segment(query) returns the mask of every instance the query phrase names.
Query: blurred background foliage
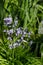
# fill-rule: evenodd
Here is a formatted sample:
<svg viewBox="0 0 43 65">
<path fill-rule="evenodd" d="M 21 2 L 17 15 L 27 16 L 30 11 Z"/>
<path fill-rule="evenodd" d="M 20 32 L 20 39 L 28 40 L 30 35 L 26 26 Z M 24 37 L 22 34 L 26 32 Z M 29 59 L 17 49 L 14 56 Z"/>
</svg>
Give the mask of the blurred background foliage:
<svg viewBox="0 0 43 65">
<path fill-rule="evenodd" d="M 42 64 L 43 65 L 43 34 L 40 33 L 39 35 L 38 31 L 40 27 L 39 26 L 42 20 L 43 23 L 43 0 L 0 0 L 0 65 L 11 65 L 9 64 L 14 65 L 41 65 Z M 28 37 L 28 33 L 27 33 L 21 43 L 21 45 L 17 46 L 14 48 L 10 47 L 12 48 L 9 48 L 9 43 L 10 45 L 12 42 L 12 46 L 14 42 L 16 42 L 19 38 L 20 40 L 20 37 L 24 35 L 24 31 L 23 34 L 23 35 L 16 36 L 15 34 L 17 33 L 17 30 L 20 26 L 23 30 L 21 31 L 29 30 L 27 31 L 33 33 L 30 35 L 29 33 L 30 37 Z M 8 35 L 6 35 L 8 34 L 3 32 L 4 29 L 8 30 L 12 29 L 12 27 L 14 32 L 16 29 L 16 33 L 15 31 L 12 35 L 10 35 L 12 38 L 12 40 L 7 40 Z M 8 16 L 12 17 L 12 24 L 9 25 L 11 26 L 10 29 L 8 24 L 8 26 L 4 25 L 4 18 L 10 17 Z M 18 23 L 16 27 L 14 26 L 13 28 L 12 26 L 14 23 L 15 19 L 19 20 L 18 21 Z M 32 41 L 34 42 L 31 42 Z"/>
</svg>

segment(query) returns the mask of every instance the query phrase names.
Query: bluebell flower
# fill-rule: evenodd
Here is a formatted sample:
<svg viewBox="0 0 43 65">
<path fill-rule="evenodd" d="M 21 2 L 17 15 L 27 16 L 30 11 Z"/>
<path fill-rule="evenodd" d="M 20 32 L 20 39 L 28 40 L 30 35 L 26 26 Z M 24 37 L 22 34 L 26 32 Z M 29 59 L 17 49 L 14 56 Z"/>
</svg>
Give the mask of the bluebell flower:
<svg viewBox="0 0 43 65">
<path fill-rule="evenodd" d="M 32 37 L 31 36 L 31 32 L 28 32 L 28 38 Z"/>
<path fill-rule="evenodd" d="M 18 22 L 18 20 L 15 20 L 14 23 L 15 26 L 17 26 Z"/>
<path fill-rule="evenodd" d="M 16 35 L 17 36 L 18 36 L 17 32 Z"/>
<path fill-rule="evenodd" d="M 9 48 L 12 49 L 17 47 L 21 45 L 16 42 L 12 44 L 9 44 Z"/>
<path fill-rule="evenodd" d="M 7 40 L 12 40 L 12 38 L 10 37 L 8 37 Z"/>
<path fill-rule="evenodd" d="M 22 34 L 22 31 L 19 27 L 16 31 L 16 36 L 19 36 L 17 35 Z"/>
<path fill-rule="evenodd" d="M 26 33 L 24 30 L 23 34 L 25 35 Z"/>
<path fill-rule="evenodd" d="M 13 29 L 10 29 L 9 31 L 12 35 L 13 33 Z"/>
<path fill-rule="evenodd" d="M 28 32 L 28 35 L 31 35 L 31 32 Z"/>
<path fill-rule="evenodd" d="M 4 18 L 4 24 L 8 25 L 12 23 L 12 18 L 10 17 L 6 17 L 8 18 Z"/>
<path fill-rule="evenodd" d="M 9 48 L 12 49 L 14 48 L 13 44 L 9 44 Z"/>
<path fill-rule="evenodd" d="M 21 40 L 23 40 L 23 38 L 25 37 L 21 36 Z"/>
<path fill-rule="evenodd" d="M 18 18 L 16 17 L 15 16 L 14 22 L 14 26 L 17 26 L 18 22 Z"/>
<path fill-rule="evenodd" d="M 13 34 L 13 29 L 9 29 L 11 30 L 7 30 L 7 33 L 8 35 Z"/>
<path fill-rule="evenodd" d="M 25 37 L 25 34 L 22 34 L 22 37 Z"/>
<path fill-rule="evenodd" d="M 19 45 L 17 42 L 13 44 L 14 48 L 18 47 Z"/>
</svg>

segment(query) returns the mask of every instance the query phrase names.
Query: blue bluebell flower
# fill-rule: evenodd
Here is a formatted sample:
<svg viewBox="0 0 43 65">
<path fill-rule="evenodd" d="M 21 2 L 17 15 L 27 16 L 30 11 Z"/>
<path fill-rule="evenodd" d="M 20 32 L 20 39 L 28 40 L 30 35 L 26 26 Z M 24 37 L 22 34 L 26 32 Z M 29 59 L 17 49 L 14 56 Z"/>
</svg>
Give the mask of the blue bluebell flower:
<svg viewBox="0 0 43 65">
<path fill-rule="evenodd" d="M 14 48 L 13 44 L 9 44 L 9 49 L 13 49 Z"/>
<path fill-rule="evenodd" d="M 7 30 L 7 33 L 8 35 L 13 34 L 13 29 L 9 29 L 11 30 Z"/>
<path fill-rule="evenodd" d="M 12 38 L 10 37 L 8 37 L 7 40 L 12 40 Z"/>
<path fill-rule="evenodd" d="M 16 42 L 13 44 L 14 48 L 19 47 L 17 46 L 21 45 Z"/>
<path fill-rule="evenodd" d="M 19 36 L 17 35 L 22 34 L 22 32 L 21 28 L 18 28 L 16 31 L 16 36 Z"/>
<path fill-rule="evenodd" d="M 4 18 L 4 24 L 8 25 L 12 23 L 12 18 L 10 17 L 6 17 L 8 18 Z"/>
</svg>

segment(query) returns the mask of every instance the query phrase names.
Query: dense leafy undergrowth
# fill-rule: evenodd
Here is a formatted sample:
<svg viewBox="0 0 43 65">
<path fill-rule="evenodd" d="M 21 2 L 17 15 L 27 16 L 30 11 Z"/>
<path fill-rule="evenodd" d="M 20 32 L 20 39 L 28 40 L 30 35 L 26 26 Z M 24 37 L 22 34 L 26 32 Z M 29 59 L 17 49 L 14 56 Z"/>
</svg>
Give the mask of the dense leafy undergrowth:
<svg viewBox="0 0 43 65">
<path fill-rule="evenodd" d="M 42 29 L 43 25 L 41 25 L 42 27 L 39 26 L 40 22 L 41 23 L 43 24 L 43 3 L 41 4 L 39 0 L 0 0 L 0 65 L 41 65 L 41 60 L 43 64 L 43 33 Z M 38 30 L 39 27 L 39 32 Z"/>
<path fill-rule="evenodd" d="M 9 64 L 14 65 L 41 65 L 41 59 L 37 57 L 35 57 L 33 53 L 29 52 L 30 48 L 29 46 L 24 48 L 25 47 L 20 46 L 12 50 L 11 49 L 7 50 L 6 49 L 6 53 L 4 49 L 2 50 L 4 51 L 1 51 L 0 61 L 0 65 L 11 65 Z M 11 53 L 11 51 L 12 51 L 12 52 Z M 3 54 L 2 55 L 2 53 L 3 53 Z"/>
<path fill-rule="evenodd" d="M 33 57 L 24 58 L 23 56 L 23 58 L 20 62 L 20 60 L 17 60 L 15 59 L 14 63 L 12 63 L 8 62 L 5 58 L 4 60 L 0 55 L 0 65 L 10 65 L 10 64 L 14 65 L 12 64 L 17 65 L 41 65 L 41 61 L 37 58 Z"/>
</svg>

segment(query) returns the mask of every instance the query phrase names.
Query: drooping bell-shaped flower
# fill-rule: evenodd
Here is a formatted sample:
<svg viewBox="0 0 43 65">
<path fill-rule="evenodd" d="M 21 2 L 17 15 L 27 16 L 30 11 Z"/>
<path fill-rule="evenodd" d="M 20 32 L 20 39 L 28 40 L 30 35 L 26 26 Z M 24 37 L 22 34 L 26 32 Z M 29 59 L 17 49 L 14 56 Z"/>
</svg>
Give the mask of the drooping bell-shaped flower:
<svg viewBox="0 0 43 65">
<path fill-rule="evenodd" d="M 4 24 L 8 25 L 12 23 L 12 17 L 8 17 L 4 18 Z"/>
<path fill-rule="evenodd" d="M 7 33 L 8 35 L 13 34 L 13 29 L 9 29 L 11 30 L 7 30 Z"/>
</svg>

